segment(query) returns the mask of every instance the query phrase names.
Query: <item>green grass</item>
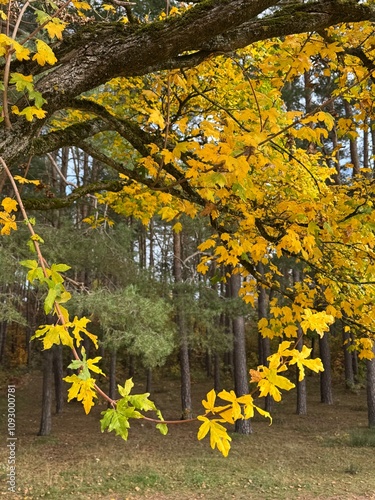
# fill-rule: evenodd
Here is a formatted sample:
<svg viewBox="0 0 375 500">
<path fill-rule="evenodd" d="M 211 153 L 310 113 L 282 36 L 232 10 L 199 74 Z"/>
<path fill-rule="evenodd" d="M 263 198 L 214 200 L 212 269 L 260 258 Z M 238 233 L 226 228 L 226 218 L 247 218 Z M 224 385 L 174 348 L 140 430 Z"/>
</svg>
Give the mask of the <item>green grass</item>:
<svg viewBox="0 0 375 500">
<path fill-rule="evenodd" d="M 350 431 L 349 436 L 349 442 L 350 446 L 355 447 L 375 447 L 375 428 L 357 428 L 359 429 L 354 429 Z"/>
<path fill-rule="evenodd" d="M 198 424 L 182 424 L 171 428 L 168 436 L 163 436 L 150 425 L 137 421 L 131 426 L 128 443 L 109 433 L 101 433 L 99 423 L 101 407 L 94 408 L 87 417 L 78 403 L 68 404 L 61 415 L 53 417 L 53 431 L 51 437 L 36 437 L 39 426 L 40 381 L 33 378 L 29 385 L 17 391 L 17 400 L 22 401 L 17 410 L 17 495 L 13 495 L 13 499 L 90 500 L 124 500 L 128 499 L 181 500 L 233 498 L 237 500 L 279 500 L 329 498 L 337 497 L 353 499 L 372 494 L 375 490 L 375 477 L 373 473 L 373 448 L 375 441 L 375 432 L 365 428 L 367 415 L 364 390 L 357 394 L 335 388 L 336 404 L 331 406 L 321 405 L 315 386 L 309 388 L 308 416 L 295 416 L 295 395 L 290 393 L 280 405 L 274 405 L 274 425 L 258 417 L 253 423 L 254 434 L 247 436 L 232 435 L 232 448 L 228 458 L 224 458 L 215 450 L 211 450 L 208 438 L 200 442 L 196 439 Z M 164 382 L 155 391 L 156 402 L 168 419 L 179 415 L 178 385 L 176 381 Z M 200 382 L 193 386 L 196 407 L 211 385 Z M 0 475 L 5 478 L 5 447 L 1 451 Z"/>
</svg>

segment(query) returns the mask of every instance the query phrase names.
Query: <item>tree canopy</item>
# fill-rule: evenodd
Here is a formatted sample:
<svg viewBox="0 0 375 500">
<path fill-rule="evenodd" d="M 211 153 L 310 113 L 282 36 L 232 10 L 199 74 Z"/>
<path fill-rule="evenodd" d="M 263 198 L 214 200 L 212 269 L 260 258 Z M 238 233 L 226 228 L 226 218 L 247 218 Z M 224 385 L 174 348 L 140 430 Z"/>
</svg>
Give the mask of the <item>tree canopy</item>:
<svg viewBox="0 0 375 500">
<path fill-rule="evenodd" d="M 84 2 L 72 2 L 76 13 L 70 17 L 67 11 L 69 3 L 59 5 L 46 3 L 45 9 L 35 10 L 36 33 L 22 34 L 6 18 L 7 1 L 2 0 L 4 32 L 0 39 L 0 53 L 5 61 L 2 66 L 5 90 L 12 82 L 18 90 L 29 92 L 28 96 L 16 98 L 14 103 L 22 114 L 3 121 L 0 151 L 2 158 L 12 166 L 28 155 L 43 154 L 63 145 L 73 144 L 100 131 L 121 129 L 120 125 L 109 118 L 87 122 L 78 129 L 67 134 L 60 133 L 37 140 L 40 131 L 53 114 L 65 109 L 81 107 L 76 99 L 84 93 L 92 90 L 116 77 L 132 77 L 169 69 L 190 68 L 213 56 L 231 52 L 259 41 L 293 34 L 313 31 L 321 33 L 328 28 L 339 24 L 372 21 L 374 14 L 374 3 L 342 0 L 302 1 L 291 2 L 270 0 L 201 1 L 176 16 L 150 22 L 124 23 L 120 21 L 110 22 L 90 17 L 85 21 L 85 8 L 90 14 L 91 6 Z M 40 118 L 28 122 L 21 111 L 27 107 L 27 99 L 36 99 L 35 92 L 39 93 L 34 105 L 46 111 L 35 114 Z M 20 4 L 21 12 L 14 12 L 12 17 L 22 16 L 33 3 L 25 2 Z M 8 92 L 4 92 L 2 105 L 4 113 L 9 105 Z M 17 74 L 28 78 L 27 83 L 17 80 Z M 52 42 L 42 40 L 47 36 Z"/>
</svg>

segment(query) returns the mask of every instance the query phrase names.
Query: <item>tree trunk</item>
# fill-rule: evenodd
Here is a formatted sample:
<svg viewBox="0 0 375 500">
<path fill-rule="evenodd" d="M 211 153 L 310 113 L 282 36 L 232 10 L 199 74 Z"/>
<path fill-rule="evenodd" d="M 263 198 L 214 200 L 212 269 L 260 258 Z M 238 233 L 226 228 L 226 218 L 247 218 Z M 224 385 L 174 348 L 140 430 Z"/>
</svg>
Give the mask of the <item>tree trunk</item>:
<svg viewBox="0 0 375 500">
<path fill-rule="evenodd" d="M 109 396 L 112 400 L 117 398 L 117 394 L 116 389 L 117 389 L 116 380 L 116 371 L 117 353 L 116 349 L 111 349 L 110 354 L 110 359 L 109 380 Z"/>
<path fill-rule="evenodd" d="M 353 353 L 348 350 L 351 344 L 351 338 L 349 332 L 345 332 L 344 327 L 342 330 L 343 343 L 344 359 L 344 367 L 345 385 L 347 389 L 352 389 L 355 383 L 354 377 L 353 362 Z"/>
<path fill-rule="evenodd" d="M 366 361 L 367 367 L 367 396 L 368 418 L 368 424 L 370 428 L 375 428 L 375 358 Z M 375 355 L 375 343 L 372 349 Z"/>
<path fill-rule="evenodd" d="M 38 434 L 40 436 L 47 436 L 51 433 L 52 425 L 52 417 L 51 413 L 52 399 L 52 365 L 53 353 L 51 349 L 43 351 L 43 383 L 42 406 L 42 412 L 41 417 L 40 428 Z"/>
<path fill-rule="evenodd" d="M 262 365 L 267 366 L 269 365 L 268 358 L 271 354 L 270 345 L 270 339 L 263 337 L 260 332 L 258 337 L 259 359 L 259 363 Z M 268 306 L 267 293 L 264 287 L 258 284 L 258 320 L 261 320 L 263 318 L 268 318 Z M 264 403 L 264 409 L 270 413 L 272 406 L 272 398 L 270 395 L 266 395 Z M 258 272 L 262 275 L 264 275 L 264 269 L 263 264 L 259 263 L 257 267 Z"/>
<path fill-rule="evenodd" d="M 221 389 L 220 368 L 220 357 L 216 352 L 214 355 L 214 390 L 218 393 Z"/>
<path fill-rule="evenodd" d="M 297 366 L 296 381 L 297 392 L 296 413 L 298 415 L 307 415 L 307 396 L 306 375 L 303 380 L 299 380 L 300 371 Z M 301 352 L 304 343 L 303 334 L 301 327 L 299 325 L 298 330 L 298 335 L 299 339 L 298 343 L 296 347 Z"/>
<path fill-rule="evenodd" d="M 146 391 L 147 393 L 151 393 L 152 383 L 152 369 L 150 368 L 147 369 L 146 382 Z"/>
<path fill-rule="evenodd" d="M 300 381 L 299 378 L 300 372 L 297 366 L 296 381 L 297 392 L 296 413 L 298 415 L 307 415 L 307 394 L 306 377 Z M 293 283 L 294 285 L 302 280 L 302 272 L 299 268 L 294 266 L 292 273 L 293 275 Z M 298 342 L 296 348 L 301 352 L 304 344 L 304 338 L 302 330 L 299 324 L 297 333 L 298 337 Z"/>
<path fill-rule="evenodd" d="M 236 395 L 241 396 L 249 393 L 248 372 L 247 368 L 246 351 L 245 324 L 244 316 L 236 316 L 233 320 L 233 343 L 234 347 L 233 351 L 234 361 L 234 382 Z M 235 423 L 235 432 L 242 434 L 248 434 L 252 433 L 252 429 L 250 419 L 245 420 L 237 420 Z M 241 287 L 241 274 L 233 274 L 230 279 L 231 298 L 236 298 Z"/>
<path fill-rule="evenodd" d="M 323 337 L 319 337 L 319 341 L 320 357 L 322 361 L 324 367 L 324 371 L 320 373 L 320 380 L 321 402 L 327 404 L 333 404 L 332 378 L 331 375 L 331 361 L 329 339 L 329 332 L 326 332 Z"/>
<path fill-rule="evenodd" d="M 181 378 L 181 391 L 182 419 L 188 419 L 192 418 L 191 378 L 190 373 L 190 365 L 187 334 L 184 313 L 181 301 L 181 295 L 182 293 L 181 286 L 183 282 L 182 271 L 182 256 L 181 233 L 174 233 L 173 237 L 174 253 L 174 259 L 173 264 L 175 284 L 176 284 L 175 297 L 177 300 L 177 318 L 176 316 L 177 327 L 180 339 L 179 357 Z"/>
<path fill-rule="evenodd" d="M 62 345 L 56 345 L 52 347 L 53 357 L 52 361 L 53 365 L 54 382 L 55 390 L 55 402 L 56 414 L 62 413 L 63 408 L 64 398 L 63 375 L 63 368 Z"/>
</svg>

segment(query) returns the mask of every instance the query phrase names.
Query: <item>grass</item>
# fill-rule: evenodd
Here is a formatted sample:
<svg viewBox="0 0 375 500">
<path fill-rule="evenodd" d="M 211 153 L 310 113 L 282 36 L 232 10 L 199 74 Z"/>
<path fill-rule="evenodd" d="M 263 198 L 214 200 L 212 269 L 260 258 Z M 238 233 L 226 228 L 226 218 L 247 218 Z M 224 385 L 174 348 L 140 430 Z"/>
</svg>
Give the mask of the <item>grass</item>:
<svg viewBox="0 0 375 500">
<path fill-rule="evenodd" d="M 349 442 L 350 446 L 357 447 L 375 447 L 375 428 L 357 428 L 359 429 L 354 429 L 350 432 L 349 437 Z"/>
<path fill-rule="evenodd" d="M 230 455 L 225 459 L 215 450 L 211 450 L 208 439 L 198 443 L 196 436 L 198 424 L 182 424 L 171 427 L 168 436 L 163 436 L 149 424 L 136 421 L 132 424 L 128 442 L 108 433 L 100 433 L 99 418 L 104 407 L 97 407 L 86 417 L 80 404 L 72 403 L 66 405 L 63 414 L 53 417 L 53 431 L 50 437 L 36 437 L 39 426 L 41 386 L 39 377 L 33 376 L 16 392 L 17 404 L 17 494 L 13 495 L 13 499 L 120 500 L 132 499 L 175 500 L 217 500 L 221 498 L 256 500 L 327 499 L 332 498 L 349 499 L 370 498 L 375 491 L 374 459 L 375 431 L 365 428 L 367 415 L 364 389 L 357 393 L 347 392 L 339 386 L 335 387 L 336 403 L 331 406 L 321 405 L 316 389 L 318 384 L 309 382 L 308 416 L 295 416 L 295 394 L 291 393 L 274 409 L 274 424 L 270 427 L 266 421 L 257 417 L 253 423 L 254 433 L 250 436 L 231 435 L 233 440 Z M 167 419 L 179 416 L 178 385 L 176 381 L 164 381 L 155 387 L 153 397 Z M 211 387 L 206 381 L 193 385 L 195 408 Z M 0 475 L 6 479 L 6 451 L 4 445 L 1 449 Z M 2 393 L 1 412 L 5 413 L 4 398 Z M 0 495 L 5 495 L 5 483 Z M 139 388 L 143 393 L 143 383 Z"/>
</svg>

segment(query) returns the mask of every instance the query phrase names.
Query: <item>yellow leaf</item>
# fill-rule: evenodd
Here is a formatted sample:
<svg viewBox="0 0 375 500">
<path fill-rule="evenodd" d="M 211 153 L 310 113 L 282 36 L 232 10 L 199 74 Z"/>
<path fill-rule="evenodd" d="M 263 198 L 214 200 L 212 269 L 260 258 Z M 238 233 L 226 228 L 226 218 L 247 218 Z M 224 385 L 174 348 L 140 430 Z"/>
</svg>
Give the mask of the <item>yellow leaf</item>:
<svg viewBox="0 0 375 500">
<path fill-rule="evenodd" d="M 12 229 L 13 230 L 17 230 L 17 226 L 15 220 L 15 216 L 11 215 L 6 212 L 0 212 L 0 224 L 3 225 L 0 234 L 5 235 L 9 235 Z"/>
<path fill-rule="evenodd" d="M 211 239 L 209 239 L 199 245 L 198 248 L 200 251 L 204 251 L 214 246 L 215 246 L 216 243 L 215 240 Z"/>
<path fill-rule="evenodd" d="M 210 431 L 210 445 L 213 450 L 216 446 L 220 452 L 226 457 L 229 452 L 231 439 L 226 430 L 219 422 L 222 422 L 222 420 L 215 419 L 211 420 L 203 416 L 198 416 L 197 419 L 203 422 L 198 431 L 198 440 L 203 439 Z"/>
<path fill-rule="evenodd" d="M 63 380 L 69 383 L 72 383 L 72 385 L 68 391 L 68 401 L 71 401 L 72 399 L 76 399 L 83 402 L 84 409 L 86 414 L 90 413 L 91 408 L 94 404 L 93 399 L 97 397 L 94 387 L 95 387 L 95 379 L 91 378 L 84 380 L 75 374 L 71 376 L 66 376 Z"/>
<path fill-rule="evenodd" d="M 83 340 L 80 334 L 83 333 L 91 339 L 97 349 L 98 347 L 97 336 L 90 333 L 86 328 L 87 324 L 91 321 L 87 318 L 83 317 L 79 319 L 76 315 L 72 322 L 67 323 L 65 327 L 73 328 L 73 334 L 75 338 L 78 346 L 81 342 Z"/>
<path fill-rule="evenodd" d="M 57 18 L 53 18 L 50 22 L 47 23 L 44 27 L 47 31 L 51 39 L 55 37 L 61 40 L 62 38 L 62 34 L 66 26 L 66 23 Z"/>
<path fill-rule="evenodd" d="M 39 65 L 44 66 L 47 62 L 47 64 L 52 65 L 56 63 L 57 59 L 54 54 L 51 48 L 43 41 L 38 39 L 37 41 L 36 39 L 36 45 L 37 51 L 35 55 L 33 56 L 32 60 L 36 60 Z"/>
<path fill-rule="evenodd" d="M 14 178 L 18 183 L 23 184 L 27 184 L 40 185 L 40 181 L 38 180 L 27 179 L 27 178 L 19 176 L 20 175 L 15 175 Z"/>
<path fill-rule="evenodd" d="M 162 115 L 159 110 L 155 109 L 153 109 L 150 114 L 148 121 L 148 123 L 152 123 L 160 127 L 160 129 L 164 129 L 165 125 L 165 121 Z"/>
<path fill-rule="evenodd" d="M 9 213 L 13 211 L 16 211 L 17 209 L 18 204 L 16 200 L 15 200 L 11 198 L 7 197 L 2 200 L 1 204 L 6 212 Z"/>
<path fill-rule="evenodd" d="M 289 362 L 290 365 L 297 364 L 299 371 L 299 381 L 303 381 L 305 373 L 304 370 L 304 366 L 316 372 L 324 371 L 324 368 L 322 362 L 319 358 L 311 359 L 307 359 L 310 354 L 312 350 L 311 348 L 307 348 L 304 344 L 301 351 L 295 349 L 291 351 L 290 350 L 292 358 Z"/>
<path fill-rule="evenodd" d="M 309 330 L 315 331 L 323 338 L 324 332 L 329 331 L 329 325 L 334 324 L 334 317 L 331 315 L 329 315 L 323 311 L 321 312 L 314 313 L 309 309 L 305 309 L 302 316 L 303 320 L 301 323 L 301 327 L 305 334 Z"/>
<path fill-rule="evenodd" d="M 212 389 L 207 395 L 207 400 L 202 400 L 202 404 L 206 410 L 206 413 L 213 412 L 214 412 L 214 409 L 216 397 L 216 393 L 214 389 Z"/>
<path fill-rule="evenodd" d="M 177 222 L 172 228 L 173 231 L 177 234 L 181 232 L 182 230 L 182 224 L 179 222 Z"/>
</svg>

